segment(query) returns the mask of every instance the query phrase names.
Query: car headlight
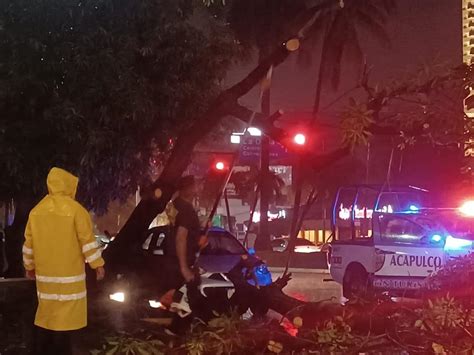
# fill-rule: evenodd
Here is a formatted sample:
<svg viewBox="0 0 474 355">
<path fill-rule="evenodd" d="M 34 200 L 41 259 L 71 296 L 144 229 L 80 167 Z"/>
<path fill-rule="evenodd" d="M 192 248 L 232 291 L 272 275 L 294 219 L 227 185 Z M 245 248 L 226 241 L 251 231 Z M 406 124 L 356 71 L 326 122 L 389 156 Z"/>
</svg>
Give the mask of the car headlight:
<svg viewBox="0 0 474 355">
<path fill-rule="evenodd" d="M 154 300 L 149 300 L 148 303 L 149 301 L 149 306 L 152 308 L 162 308 L 163 306 L 161 302 Z"/>
<path fill-rule="evenodd" d="M 122 303 L 125 302 L 125 293 L 123 292 L 117 292 L 110 295 L 109 294 L 109 299 L 114 301 Z"/>
</svg>

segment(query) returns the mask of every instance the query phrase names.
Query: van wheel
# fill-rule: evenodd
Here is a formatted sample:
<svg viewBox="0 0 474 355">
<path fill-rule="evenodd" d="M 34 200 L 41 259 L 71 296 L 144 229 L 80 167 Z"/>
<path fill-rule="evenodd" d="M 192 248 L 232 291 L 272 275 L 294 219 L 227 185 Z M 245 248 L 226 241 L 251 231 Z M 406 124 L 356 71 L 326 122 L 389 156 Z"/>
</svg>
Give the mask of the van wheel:
<svg viewBox="0 0 474 355">
<path fill-rule="evenodd" d="M 370 297 L 371 292 L 371 288 L 369 284 L 369 279 L 367 271 L 360 265 L 351 265 L 346 272 L 344 276 L 343 283 L 343 296 L 348 299 L 361 298 L 366 298 Z"/>
</svg>

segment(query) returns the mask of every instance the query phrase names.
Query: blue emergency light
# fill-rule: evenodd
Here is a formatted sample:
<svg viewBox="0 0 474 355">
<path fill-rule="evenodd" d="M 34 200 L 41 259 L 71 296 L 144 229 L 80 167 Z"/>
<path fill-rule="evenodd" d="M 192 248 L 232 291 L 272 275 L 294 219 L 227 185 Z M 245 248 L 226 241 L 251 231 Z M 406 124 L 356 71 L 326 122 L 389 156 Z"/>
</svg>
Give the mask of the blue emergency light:
<svg viewBox="0 0 474 355">
<path fill-rule="evenodd" d="M 443 237 L 439 234 L 433 234 L 431 237 L 431 241 L 435 243 L 438 243 L 442 241 L 443 239 Z"/>
</svg>

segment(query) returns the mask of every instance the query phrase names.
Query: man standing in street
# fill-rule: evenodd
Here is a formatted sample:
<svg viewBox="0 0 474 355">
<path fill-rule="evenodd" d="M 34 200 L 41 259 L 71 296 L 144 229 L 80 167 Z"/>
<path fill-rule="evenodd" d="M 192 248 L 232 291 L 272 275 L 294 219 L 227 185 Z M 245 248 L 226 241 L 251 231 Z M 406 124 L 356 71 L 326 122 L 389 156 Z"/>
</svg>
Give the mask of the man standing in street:
<svg viewBox="0 0 474 355">
<path fill-rule="evenodd" d="M 48 194 L 30 213 L 25 233 L 25 242 L 23 248 L 23 259 L 27 277 L 31 279 L 36 279 L 37 293 L 39 303 L 34 323 L 37 327 L 37 334 L 35 354 L 50 354 L 65 355 L 72 354 L 72 348 L 70 336 L 71 331 L 83 328 L 87 325 L 87 314 L 85 268 L 85 262 L 96 271 L 97 280 L 103 279 L 105 272 L 103 267 L 104 261 L 101 256 L 101 252 L 93 234 L 91 219 L 88 213 L 75 199 L 78 182 L 78 178 L 64 170 L 57 168 L 52 168 L 47 177 Z"/>
<path fill-rule="evenodd" d="M 171 229 L 170 242 L 166 244 L 166 249 L 167 261 L 164 267 L 163 277 L 160 281 L 161 290 L 165 293 L 162 299 L 164 305 L 171 303 L 170 297 L 185 284 L 187 285 L 186 289 L 188 302 L 193 315 L 205 321 L 212 314 L 208 306 L 203 301 L 198 289 L 200 281 L 199 276 L 194 268 L 197 253 L 206 245 L 207 238 L 202 234 L 200 222 L 197 214 L 193 206 L 193 201 L 197 194 L 194 176 L 189 175 L 181 178 L 178 183 L 178 188 L 179 196 L 168 206 L 167 211 L 168 218 L 172 227 Z M 184 332 L 189 325 L 189 321 L 194 317 L 187 317 L 183 319 L 175 315 L 172 326 L 167 329 L 176 334 Z"/>
<path fill-rule="evenodd" d="M 195 277 L 195 273 L 192 269 L 196 258 L 196 254 L 199 250 L 199 241 L 201 234 L 200 222 L 197 214 L 193 206 L 193 200 L 196 194 L 196 185 L 194 177 L 190 175 L 184 177 L 179 180 L 178 185 L 179 196 L 172 202 L 171 209 L 168 214 L 172 227 L 171 243 L 168 244 L 168 250 L 167 254 L 171 256 L 169 259 L 168 267 L 175 271 L 167 275 L 169 276 L 165 283 L 168 289 L 178 289 L 185 283 L 191 282 Z"/>
</svg>

